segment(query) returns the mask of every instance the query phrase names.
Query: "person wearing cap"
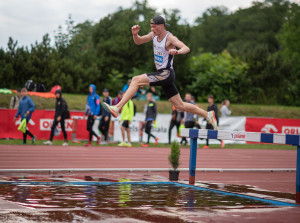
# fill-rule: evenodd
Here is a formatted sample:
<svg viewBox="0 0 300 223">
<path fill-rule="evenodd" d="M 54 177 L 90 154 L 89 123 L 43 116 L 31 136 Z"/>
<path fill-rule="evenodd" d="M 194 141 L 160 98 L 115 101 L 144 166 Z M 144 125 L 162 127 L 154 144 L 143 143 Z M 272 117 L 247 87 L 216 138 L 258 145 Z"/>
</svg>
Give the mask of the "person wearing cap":
<svg viewBox="0 0 300 223">
<path fill-rule="evenodd" d="M 61 145 L 66 146 L 68 146 L 68 142 L 67 135 L 65 128 L 65 119 L 68 118 L 67 115 L 68 107 L 66 102 L 64 98 L 62 98 L 62 93 L 60 89 L 57 89 L 55 93 L 56 98 L 55 113 L 53 123 L 51 129 L 50 137 L 48 141 L 44 142 L 45 145 L 52 145 L 52 141 L 54 136 L 55 129 L 58 124 L 59 123 L 64 136 L 64 143 Z"/>
<path fill-rule="evenodd" d="M 22 100 L 21 92 L 21 88 L 18 88 L 17 90 L 17 94 L 11 98 L 10 105 L 10 109 L 18 109 L 21 98 Z"/>
<path fill-rule="evenodd" d="M 187 112 L 199 115 L 207 119 L 213 126 L 216 131 L 217 125 L 214 112 L 208 112 L 190 103 L 183 102 L 175 85 L 175 73 L 173 69 L 173 60 L 175 55 L 190 53 L 190 49 L 181 41 L 175 36 L 166 30 L 167 24 L 162 16 L 155 16 L 150 20 L 151 30 L 147 35 L 139 36 L 140 26 L 135 24 L 131 29 L 134 42 L 138 45 L 153 41 L 154 61 L 157 71 L 152 73 L 146 73 L 133 77 L 131 84 L 124 94 L 122 100 L 117 105 L 113 106 L 103 102 L 103 107 L 113 115 L 113 117 L 117 117 L 122 108 L 135 94 L 141 86 L 161 86 L 164 93 L 170 102 L 174 105 L 176 109 Z"/>
<path fill-rule="evenodd" d="M 104 137 L 104 141 L 100 141 L 102 142 L 100 144 L 104 145 L 107 144 L 108 138 L 108 133 L 111 116 L 111 114 L 105 110 L 102 110 L 102 117 L 99 124 L 98 128 L 100 132 L 101 132 Z M 104 88 L 103 93 L 103 103 L 105 103 L 109 105 L 112 105 L 112 100 L 110 96 L 109 95 L 109 90 L 106 88 Z"/>
</svg>

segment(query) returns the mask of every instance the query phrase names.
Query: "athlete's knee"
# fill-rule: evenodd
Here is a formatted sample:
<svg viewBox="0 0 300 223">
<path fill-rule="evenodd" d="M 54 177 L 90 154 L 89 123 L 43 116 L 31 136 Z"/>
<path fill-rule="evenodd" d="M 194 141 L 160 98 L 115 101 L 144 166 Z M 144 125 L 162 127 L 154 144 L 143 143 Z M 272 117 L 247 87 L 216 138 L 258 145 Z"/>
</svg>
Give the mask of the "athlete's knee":
<svg viewBox="0 0 300 223">
<path fill-rule="evenodd" d="M 140 86 L 144 81 L 144 79 L 142 75 L 138 75 L 140 76 L 136 76 L 132 78 L 132 80 L 131 84 L 135 86 Z"/>
</svg>

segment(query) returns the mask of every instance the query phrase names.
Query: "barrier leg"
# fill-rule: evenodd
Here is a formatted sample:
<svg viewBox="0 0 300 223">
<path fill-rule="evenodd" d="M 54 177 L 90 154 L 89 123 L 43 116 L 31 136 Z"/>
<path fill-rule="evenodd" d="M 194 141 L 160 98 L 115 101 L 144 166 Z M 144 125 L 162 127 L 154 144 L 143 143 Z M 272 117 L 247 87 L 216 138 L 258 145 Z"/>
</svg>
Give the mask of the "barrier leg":
<svg viewBox="0 0 300 223">
<path fill-rule="evenodd" d="M 300 204 L 300 146 L 297 146 L 297 159 L 296 163 L 297 161 L 296 166 L 296 203 L 299 204 Z"/>
<path fill-rule="evenodd" d="M 190 141 L 190 154 L 189 171 L 189 184 L 194 185 L 195 183 L 195 175 L 196 167 L 197 151 L 197 138 L 191 138 Z"/>
</svg>

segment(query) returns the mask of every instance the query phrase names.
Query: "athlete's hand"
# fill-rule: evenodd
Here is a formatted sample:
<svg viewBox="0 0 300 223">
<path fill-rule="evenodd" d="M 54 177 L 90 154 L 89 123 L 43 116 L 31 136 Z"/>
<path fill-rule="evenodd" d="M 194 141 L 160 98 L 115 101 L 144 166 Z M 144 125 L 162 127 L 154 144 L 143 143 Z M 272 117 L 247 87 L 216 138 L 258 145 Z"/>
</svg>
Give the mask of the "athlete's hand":
<svg viewBox="0 0 300 223">
<path fill-rule="evenodd" d="M 174 49 L 171 49 L 167 52 L 171 55 L 177 55 L 178 54 L 178 50 Z"/>
<path fill-rule="evenodd" d="M 57 122 L 59 122 L 61 120 L 61 116 L 58 116 L 57 118 Z"/>
<path fill-rule="evenodd" d="M 133 27 L 132 25 L 131 32 L 132 30 L 132 35 L 137 35 L 138 34 L 140 30 L 140 26 L 138 25 L 134 25 Z"/>
<path fill-rule="evenodd" d="M 97 117 L 95 114 L 93 118 L 95 120 Z"/>
</svg>

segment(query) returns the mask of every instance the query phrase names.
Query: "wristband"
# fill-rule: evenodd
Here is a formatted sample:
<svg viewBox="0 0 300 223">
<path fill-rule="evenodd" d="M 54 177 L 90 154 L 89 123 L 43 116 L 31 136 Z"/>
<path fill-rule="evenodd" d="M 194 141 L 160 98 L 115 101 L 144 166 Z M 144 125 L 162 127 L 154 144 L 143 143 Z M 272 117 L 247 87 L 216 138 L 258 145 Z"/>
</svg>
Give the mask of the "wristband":
<svg viewBox="0 0 300 223">
<path fill-rule="evenodd" d="M 134 34 L 132 33 L 133 36 L 137 36 L 139 34 Z"/>
</svg>

